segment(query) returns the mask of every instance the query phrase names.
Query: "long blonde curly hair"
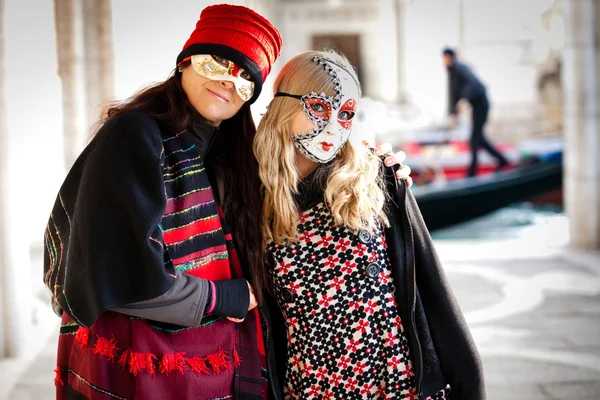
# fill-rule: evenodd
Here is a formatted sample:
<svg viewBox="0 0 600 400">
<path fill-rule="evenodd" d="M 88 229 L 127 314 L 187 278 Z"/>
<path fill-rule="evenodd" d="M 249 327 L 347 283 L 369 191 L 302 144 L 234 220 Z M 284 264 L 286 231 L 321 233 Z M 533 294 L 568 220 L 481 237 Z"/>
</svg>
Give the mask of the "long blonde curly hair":
<svg viewBox="0 0 600 400">
<path fill-rule="evenodd" d="M 296 157 L 303 157 L 295 148 L 292 138 L 291 123 L 296 114 L 304 111 L 301 103 L 296 99 L 288 97 L 275 97 L 270 104 L 258 127 L 253 146 L 254 153 L 258 161 L 263 199 L 262 231 L 265 242 L 292 243 L 297 240 L 298 209 L 295 199 L 300 181 L 295 164 Z M 377 219 L 387 226 L 388 221 L 384 211 L 385 197 L 380 176 L 381 160 L 365 147 L 352 145 L 348 140 L 338 154 L 326 167 L 328 173 L 324 196 L 336 224 L 346 226 L 352 229 L 374 231 Z M 302 95 L 312 92 L 324 93 L 330 96 L 334 94 L 334 86 L 330 76 L 312 59 L 317 56 L 336 62 L 355 75 L 354 69 L 345 57 L 332 51 L 309 51 L 296 56 L 288 61 L 282 68 L 274 83 L 274 93 L 283 92 Z"/>
</svg>

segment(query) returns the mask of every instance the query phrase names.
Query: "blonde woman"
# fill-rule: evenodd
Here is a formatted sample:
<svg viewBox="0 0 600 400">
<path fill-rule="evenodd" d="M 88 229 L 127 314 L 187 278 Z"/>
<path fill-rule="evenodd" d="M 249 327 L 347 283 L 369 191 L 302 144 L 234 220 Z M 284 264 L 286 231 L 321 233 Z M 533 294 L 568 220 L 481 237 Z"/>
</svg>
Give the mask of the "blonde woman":
<svg viewBox="0 0 600 400">
<path fill-rule="evenodd" d="M 452 399 L 485 399 L 482 372 L 478 353 L 442 269 L 415 201 L 404 181 L 397 180 L 392 169 L 383 167 L 380 159 L 364 146 L 356 147 L 348 140 L 360 96 L 360 86 L 354 69 L 344 57 L 332 52 L 307 52 L 294 57 L 282 69 L 274 83 L 275 96 L 260 123 L 254 143 L 254 151 L 258 160 L 263 194 L 262 233 L 267 244 L 272 297 L 264 309 L 270 321 L 271 343 L 268 358 L 276 363 L 277 370 L 270 369 L 275 398 L 298 399 L 448 399 L 452 389 Z"/>
</svg>

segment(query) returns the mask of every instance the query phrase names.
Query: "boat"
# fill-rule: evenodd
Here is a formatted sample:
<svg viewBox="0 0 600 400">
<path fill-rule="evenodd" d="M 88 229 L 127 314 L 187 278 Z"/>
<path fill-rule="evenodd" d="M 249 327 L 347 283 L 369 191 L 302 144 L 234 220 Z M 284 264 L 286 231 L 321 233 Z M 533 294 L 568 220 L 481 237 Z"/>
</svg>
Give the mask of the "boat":
<svg viewBox="0 0 600 400">
<path fill-rule="evenodd" d="M 396 121 L 393 128 L 376 125 L 381 121 L 386 121 L 384 108 L 372 114 L 373 118 L 364 117 L 361 134 L 367 135 L 375 129 L 375 140 L 380 143 L 390 143 L 406 153 L 406 163 L 410 168 L 414 184 L 411 190 L 415 196 L 426 224 L 431 231 L 443 228 L 482 216 L 514 203 L 528 201 L 540 203 L 549 202 L 558 203 L 562 201 L 562 173 L 563 134 L 556 127 L 533 132 L 517 142 L 505 142 L 491 138 L 493 145 L 509 160 L 509 165 L 497 172 L 497 161 L 483 149 L 479 149 L 477 176 L 470 178 L 466 176 L 471 158 L 469 124 L 462 123 L 455 127 L 428 122 L 421 124 Z"/>
<path fill-rule="evenodd" d="M 436 182 L 458 180 L 466 177 L 471 158 L 470 146 L 467 140 L 458 140 L 429 141 L 412 141 L 405 143 L 399 147 L 407 154 L 407 162 L 412 171 L 411 175 L 415 184 L 420 185 Z M 517 144 L 509 143 L 499 143 L 493 145 L 509 160 L 509 166 L 504 169 L 509 170 L 518 166 L 530 164 L 549 155 L 561 153 L 563 146 L 562 139 L 554 137 L 523 141 Z M 495 173 L 497 161 L 488 153 L 481 148 L 478 152 L 478 161 L 477 176 Z"/>
<path fill-rule="evenodd" d="M 434 183 L 423 185 L 415 185 L 412 190 L 427 226 L 430 232 L 479 217 L 514 203 L 529 200 L 554 191 L 562 189 L 562 177 L 563 173 L 562 152 L 556 152 L 545 155 L 528 164 L 524 164 L 509 170 L 468 178 L 450 180 L 442 183 Z"/>
</svg>

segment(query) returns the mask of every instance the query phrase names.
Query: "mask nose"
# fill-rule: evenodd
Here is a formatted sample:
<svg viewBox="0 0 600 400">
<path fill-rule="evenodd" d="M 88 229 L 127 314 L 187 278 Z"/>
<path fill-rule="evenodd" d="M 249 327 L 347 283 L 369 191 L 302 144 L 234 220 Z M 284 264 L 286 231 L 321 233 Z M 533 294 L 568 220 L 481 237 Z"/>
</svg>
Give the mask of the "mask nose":
<svg viewBox="0 0 600 400">
<path fill-rule="evenodd" d="M 329 121 L 323 130 L 326 135 L 331 136 L 335 135 L 336 133 L 331 122 L 332 121 Z"/>
</svg>

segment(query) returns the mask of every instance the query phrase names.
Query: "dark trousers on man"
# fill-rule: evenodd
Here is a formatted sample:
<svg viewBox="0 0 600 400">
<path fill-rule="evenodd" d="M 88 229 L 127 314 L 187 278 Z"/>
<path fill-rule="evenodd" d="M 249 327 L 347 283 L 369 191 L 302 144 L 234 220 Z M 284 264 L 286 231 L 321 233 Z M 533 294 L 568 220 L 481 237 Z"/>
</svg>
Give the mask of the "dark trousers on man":
<svg viewBox="0 0 600 400">
<path fill-rule="evenodd" d="M 471 150 L 471 163 L 467 173 L 469 177 L 475 176 L 477 172 L 477 152 L 480 147 L 482 147 L 489 152 L 492 156 L 498 160 L 498 168 L 508 164 L 508 160 L 485 138 L 484 131 L 484 127 L 487 120 L 489 109 L 489 103 L 486 97 L 483 97 L 472 102 L 472 130 L 470 142 Z"/>
</svg>

